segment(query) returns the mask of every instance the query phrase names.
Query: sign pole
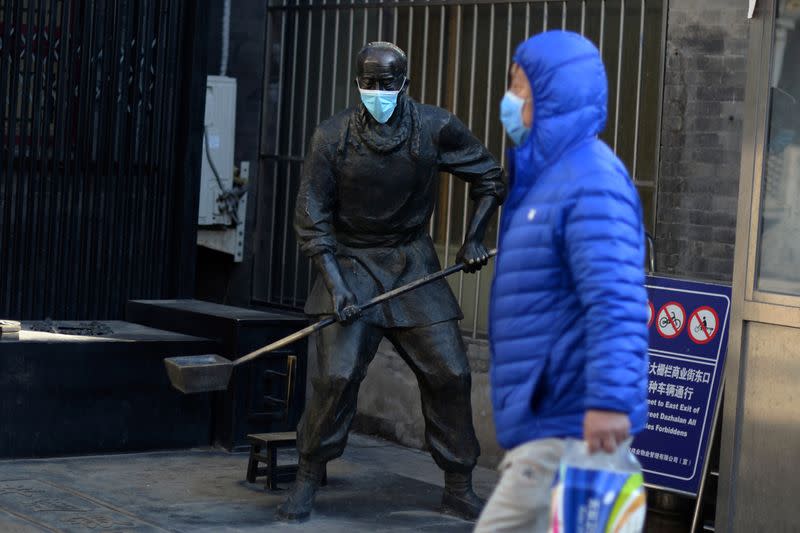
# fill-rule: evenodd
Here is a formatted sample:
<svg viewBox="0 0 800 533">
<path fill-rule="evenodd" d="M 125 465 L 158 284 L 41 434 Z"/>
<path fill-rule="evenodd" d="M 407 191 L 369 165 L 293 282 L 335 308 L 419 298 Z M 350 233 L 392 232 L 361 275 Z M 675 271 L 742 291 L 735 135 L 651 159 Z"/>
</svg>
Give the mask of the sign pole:
<svg viewBox="0 0 800 533">
<path fill-rule="evenodd" d="M 724 386 L 721 387 L 717 398 L 711 431 L 709 435 L 709 444 L 706 450 L 704 465 L 697 495 L 691 529 L 691 533 L 696 533 L 702 510 L 703 497 L 708 475 L 710 458 L 714 440 L 716 436 L 719 419 L 721 404 L 724 393 Z M 723 366 L 722 375 L 724 381 L 724 368 Z"/>
</svg>

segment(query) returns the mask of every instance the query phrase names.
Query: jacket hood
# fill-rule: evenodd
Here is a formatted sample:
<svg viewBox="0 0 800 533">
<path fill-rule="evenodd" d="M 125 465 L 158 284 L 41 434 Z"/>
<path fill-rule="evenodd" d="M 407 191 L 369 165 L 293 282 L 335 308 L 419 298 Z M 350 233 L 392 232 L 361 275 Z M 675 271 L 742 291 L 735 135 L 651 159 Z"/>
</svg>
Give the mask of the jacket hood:
<svg viewBox="0 0 800 533">
<path fill-rule="evenodd" d="M 608 86 L 605 69 L 598 49 L 587 39 L 576 33 L 558 30 L 541 33 L 524 41 L 516 50 L 513 61 L 522 67 L 531 85 L 534 109 L 532 129 L 525 141 L 515 149 L 517 156 L 516 173 L 535 174 L 573 146 L 602 132 L 606 125 Z"/>
</svg>

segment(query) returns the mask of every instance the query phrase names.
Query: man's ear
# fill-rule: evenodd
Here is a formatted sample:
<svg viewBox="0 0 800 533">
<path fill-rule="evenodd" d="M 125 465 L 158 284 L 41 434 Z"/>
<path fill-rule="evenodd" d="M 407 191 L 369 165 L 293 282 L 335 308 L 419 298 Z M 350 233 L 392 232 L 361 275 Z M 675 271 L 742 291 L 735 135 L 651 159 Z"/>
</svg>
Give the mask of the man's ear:
<svg viewBox="0 0 800 533">
<path fill-rule="evenodd" d="M 407 93 L 409 87 L 411 82 L 411 79 L 407 77 L 406 77 L 402 88 L 400 92 L 403 93 Z"/>
</svg>

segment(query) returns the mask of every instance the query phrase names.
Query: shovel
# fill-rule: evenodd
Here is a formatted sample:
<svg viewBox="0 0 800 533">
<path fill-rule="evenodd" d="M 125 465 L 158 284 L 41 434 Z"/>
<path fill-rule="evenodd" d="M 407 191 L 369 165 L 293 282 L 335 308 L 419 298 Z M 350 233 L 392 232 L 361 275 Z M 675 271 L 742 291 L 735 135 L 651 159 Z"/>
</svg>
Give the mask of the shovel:
<svg viewBox="0 0 800 533">
<path fill-rule="evenodd" d="M 295 333 L 256 350 L 238 359 L 231 361 L 216 354 L 171 357 L 164 360 L 168 376 L 173 386 L 184 394 L 227 390 L 234 367 L 244 364 L 265 354 L 287 346 L 309 336 L 318 331 L 337 322 L 336 318 L 331 315 Z M 362 312 L 383 302 L 465 269 L 466 264 L 458 263 L 438 272 L 430 274 L 420 279 L 382 294 L 357 307 Z M 498 251 L 494 249 L 489 252 L 489 257 L 494 257 Z"/>
</svg>

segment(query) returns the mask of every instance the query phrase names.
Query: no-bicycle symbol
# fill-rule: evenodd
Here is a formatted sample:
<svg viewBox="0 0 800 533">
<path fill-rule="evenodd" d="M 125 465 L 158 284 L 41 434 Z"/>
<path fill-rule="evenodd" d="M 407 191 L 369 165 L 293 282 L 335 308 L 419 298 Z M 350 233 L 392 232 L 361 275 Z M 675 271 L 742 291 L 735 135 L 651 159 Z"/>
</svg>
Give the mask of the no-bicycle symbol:
<svg viewBox="0 0 800 533">
<path fill-rule="evenodd" d="M 648 318 L 647 325 L 648 329 L 652 326 L 653 320 L 655 313 L 654 306 L 652 302 L 653 301 L 648 301 Z"/>
<path fill-rule="evenodd" d="M 686 315 L 684 307 L 680 303 L 672 301 L 665 304 L 659 311 L 657 317 L 657 330 L 660 335 L 665 338 L 670 339 L 677 337 L 684 329 Z"/>
<path fill-rule="evenodd" d="M 688 333 L 691 340 L 698 344 L 706 344 L 712 341 L 716 336 L 718 330 L 719 318 L 716 311 L 712 308 L 707 306 L 703 306 L 695 310 L 691 315 L 689 321 L 689 328 Z"/>
</svg>

